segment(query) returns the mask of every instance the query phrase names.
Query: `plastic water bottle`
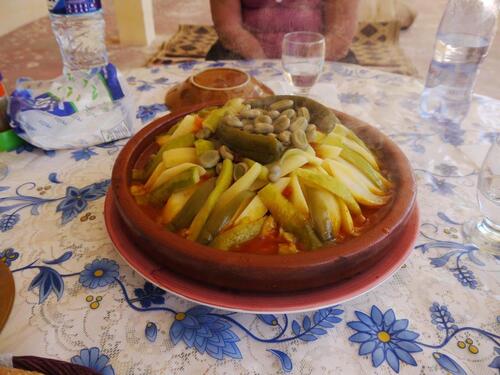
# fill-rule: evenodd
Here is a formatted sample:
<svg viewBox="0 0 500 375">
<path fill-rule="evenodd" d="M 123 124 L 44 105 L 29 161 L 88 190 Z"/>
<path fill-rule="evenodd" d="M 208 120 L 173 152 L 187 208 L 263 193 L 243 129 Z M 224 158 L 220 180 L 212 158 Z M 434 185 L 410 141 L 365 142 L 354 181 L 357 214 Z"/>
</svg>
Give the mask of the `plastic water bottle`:
<svg viewBox="0 0 500 375">
<path fill-rule="evenodd" d="M 105 42 L 105 25 L 100 0 L 48 0 L 48 4 L 53 32 L 59 45 L 65 72 L 90 69 L 96 67 L 104 66 L 108 64 L 108 59 Z"/>
<path fill-rule="evenodd" d="M 495 34 L 499 2 L 495 0 L 449 0 L 439 26 L 434 47 L 434 55 L 430 65 L 420 104 L 420 115 L 425 118 L 432 118 L 440 122 L 449 122 L 460 123 L 466 116 L 470 107 L 473 89 L 479 70 L 479 66 L 485 58 Z"/>
<path fill-rule="evenodd" d="M 46 81 L 33 81 L 29 79 L 20 79 L 16 84 L 16 88 L 10 97 L 8 111 L 11 126 L 18 135 L 31 144 L 47 150 L 85 147 L 108 142 L 131 136 L 133 132 L 133 104 L 126 82 L 113 64 L 109 64 L 104 37 L 104 20 L 101 7 L 101 0 L 47 0 L 53 31 L 59 45 L 64 67 L 62 76 Z"/>
</svg>

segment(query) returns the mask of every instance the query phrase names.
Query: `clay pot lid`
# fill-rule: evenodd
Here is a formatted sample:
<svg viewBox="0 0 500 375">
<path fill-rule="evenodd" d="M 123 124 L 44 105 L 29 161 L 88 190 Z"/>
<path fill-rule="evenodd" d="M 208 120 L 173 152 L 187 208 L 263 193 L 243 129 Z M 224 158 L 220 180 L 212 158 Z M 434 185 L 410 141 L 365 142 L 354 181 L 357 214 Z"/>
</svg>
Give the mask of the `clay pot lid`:
<svg viewBox="0 0 500 375">
<path fill-rule="evenodd" d="M 190 82 L 197 87 L 204 90 L 223 91 L 241 89 L 250 82 L 251 77 L 245 72 L 239 69 L 233 68 L 207 68 L 189 77 Z"/>
<path fill-rule="evenodd" d="M 223 102 L 233 98 L 240 97 L 247 99 L 273 95 L 273 91 L 263 83 L 252 77 L 246 72 L 237 68 L 227 67 L 215 67 L 202 70 L 192 75 L 181 83 L 175 86 L 168 91 L 165 98 L 165 104 L 173 111 L 179 111 L 193 106 L 205 104 L 208 105 Z"/>
</svg>

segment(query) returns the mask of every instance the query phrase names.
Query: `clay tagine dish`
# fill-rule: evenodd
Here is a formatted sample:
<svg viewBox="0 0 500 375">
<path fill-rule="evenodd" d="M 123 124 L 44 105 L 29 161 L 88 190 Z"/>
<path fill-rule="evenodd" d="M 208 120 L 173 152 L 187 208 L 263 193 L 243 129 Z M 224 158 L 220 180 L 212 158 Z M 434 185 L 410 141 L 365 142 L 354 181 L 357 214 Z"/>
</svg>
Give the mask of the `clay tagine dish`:
<svg viewBox="0 0 500 375">
<path fill-rule="evenodd" d="M 126 233 L 147 256 L 172 271 L 201 283 L 233 290 L 272 293 L 295 292 L 331 285 L 364 272 L 382 259 L 401 237 L 415 207 L 416 186 L 410 162 L 396 144 L 377 129 L 349 115 L 329 109 L 311 99 L 297 96 L 270 96 L 253 100 L 233 99 L 215 106 L 196 105 L 156 120 L 133 137 L 125 146 L 116 160 L 112 176 L 112 194 Z"/>
</svg>

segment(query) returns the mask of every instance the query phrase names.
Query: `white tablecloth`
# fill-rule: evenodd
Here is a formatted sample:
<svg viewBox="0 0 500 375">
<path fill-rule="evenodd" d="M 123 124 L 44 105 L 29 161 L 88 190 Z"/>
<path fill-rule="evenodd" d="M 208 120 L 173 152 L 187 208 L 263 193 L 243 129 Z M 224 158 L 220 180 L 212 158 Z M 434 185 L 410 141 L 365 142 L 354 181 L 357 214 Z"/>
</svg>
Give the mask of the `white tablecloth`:
<svg viewBox="0 0 500 375">
<path fill-rule="evenodd" d="M 43 152 L 27 145 L 0 157 L 9 167 L 9 174 L 0 184 L 0 261 L 6 262 L 15 276 L 16 298 L 12 313 L 0 337 L 0 353 L 52 357 L 88 366 L 104 374 L 278 374 L 289 371 L 298 374 L 386 374 L 399 371 L 405 373 L 497 374 L 500 366 L 500 345 L 499 260 L 463 243 L 460 224 L 478 213 L 475 195 L 478 168 L 494 136 L 500 132 L 500 102 L 476 95 L 469 115 L 463 124 L 444 126 L 421 120 L 417 112 L 421 83 L 413 78 L 383 73 L 356 66 L 334 63 L 329 65 L 312 95 L 333 107 L 348 113 L 378 127 L 398 143 L 412 162 L 418 182 L 418 202 L 421 214 L 421 234 L 408 261 L 391 279 L 373 291 L 341 305 L 305 314 L 270 315 L 234 314 L 194 305 L 149 284 L 128 266 L 114 250 L 104 227 L 103 204 L 114 160 L 126 140 L 74 151 Z M 162 103 L 166 90 L 196 70 L 223 63 L 183 63 L 179 65 L 133 70 L 126 74 L 134 95 L 138 128 L 169 111 Z M 277 89 L 284 79 L 278 61 L 226 62 L 243 69 Z"/>
</svg>

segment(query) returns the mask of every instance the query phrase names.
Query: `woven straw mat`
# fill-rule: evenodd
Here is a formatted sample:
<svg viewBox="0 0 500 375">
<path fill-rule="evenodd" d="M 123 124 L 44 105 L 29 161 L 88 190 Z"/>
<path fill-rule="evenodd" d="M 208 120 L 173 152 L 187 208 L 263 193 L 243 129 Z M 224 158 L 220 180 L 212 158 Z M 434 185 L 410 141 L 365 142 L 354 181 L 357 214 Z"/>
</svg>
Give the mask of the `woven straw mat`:
<svg viewBox="0 0 500 375">
<path fill-rule="evenodd" d="M 411 62 L 405 55 L 399 45 L 399 38 L 400 26 L 398 21 L 391 21 L 387 22 L 364 22 L 359 24 L 358 31 L 353 40 L 352 49 L 360 65 L 370 67 L 389 72 L 413 76 L 417 76 L 417 71 Z M 162 64 L 168 64 L 181 61 L 204 59 L 210 48 L 217 40 L 217 33 L 212 25 L 192 25 L 184 24 L 179 26 L 178 30 L 168 41 L 163 43 L 158 50 L 148 62 L 147 66 Z"/>
</svg>

